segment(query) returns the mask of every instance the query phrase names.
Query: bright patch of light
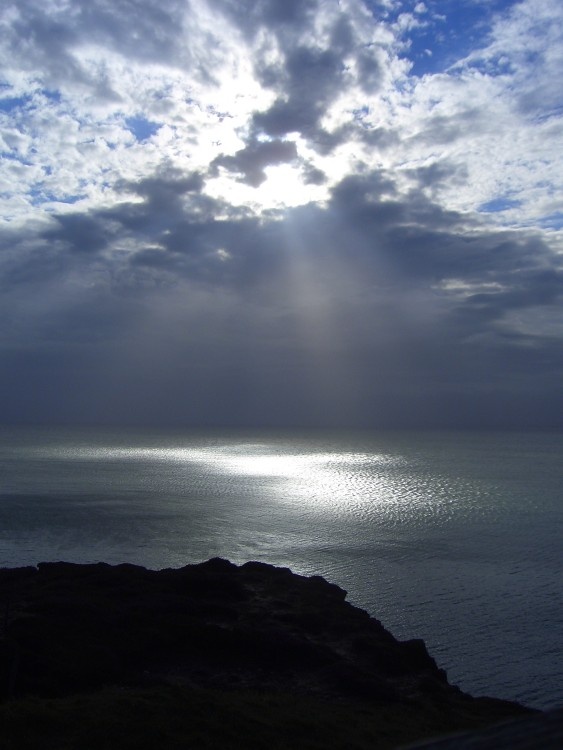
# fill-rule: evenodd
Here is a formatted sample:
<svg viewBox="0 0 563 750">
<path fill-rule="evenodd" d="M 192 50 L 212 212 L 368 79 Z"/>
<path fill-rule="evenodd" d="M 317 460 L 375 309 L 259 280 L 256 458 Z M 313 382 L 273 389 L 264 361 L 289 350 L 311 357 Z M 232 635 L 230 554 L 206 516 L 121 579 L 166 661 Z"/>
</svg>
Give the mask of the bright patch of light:
<svg viewBox="0 0 563 750">
<path fill-rule="evenodd" d="M 247 479 L 268 483 L 270 497 L 281 505 L 299 506 L 304 511 L 313 509 L 362 516 L 373 512 L 374 508 L 412 506 L 425 503 L 427 499 L 423 494 L 410 492 L 388 475 L 389 466 L 404 464 L 404 458 L 399 456 L 365 452 L 284 452 L 283 447 L 262 443 L 187 447 L 110 446 L 66 446 L 55 449 L 38 449 L 39 455 L 62 460 L 71 460 L 108 462 L 119 461 L 160 464 L 163 469 L 167 463 L 176 475 L 179 470 L 188 482 L 200 470 L 207 476 L 223 477 L 223 481 Z"/>
<path fill-rule="evenodd" d="M 306 184 L 303 180 L 303 175 L 300 168 L 285 164 L 265 167 L 266 180 L 257 187 L 250 186 L 224 171 L 219 178 L 207 182 L 206 191 L 211 197 L 227 201 L 233 205 L 252 207 L 258 211 L 268 209 L 300 206 L 308 203 L 326 200 L 328 193 L 326 186 Z"/>
<path fill-rule="evenodd" d="M 269 166 L 265 170 L 268 179 L 260 186 L 261 200 L 265 203 L 274 205 L 297 206 L 311 201 L 320 200 L 326 197 L 326 191 L 324 187 L 304 184 L 299 170 L 289 165 Z"/>
<path fill-rule="evenodd" d="M 459 296 L 468 297 L 477 294 L 488 294 L 503 292 L 503 286 L 497 282 L 483 282 L 479 283 L 471 282 L 467 282 L 461 279 L 447 279 L 438 283 L 433 287 L 444 292 L 455 294 Z"/>
<path fill-rule="evenodd" d="M 250 476 L 277 477 L 297 477 L 310 470 L 326 463 L 326 457 L 320 456 L 310 456 L 288 455 L 279 456 L 273 455 L 258 455 L 238 456 L 234 455 L 219 461 L 224 468 L 233 473 Z"/>
</svg>

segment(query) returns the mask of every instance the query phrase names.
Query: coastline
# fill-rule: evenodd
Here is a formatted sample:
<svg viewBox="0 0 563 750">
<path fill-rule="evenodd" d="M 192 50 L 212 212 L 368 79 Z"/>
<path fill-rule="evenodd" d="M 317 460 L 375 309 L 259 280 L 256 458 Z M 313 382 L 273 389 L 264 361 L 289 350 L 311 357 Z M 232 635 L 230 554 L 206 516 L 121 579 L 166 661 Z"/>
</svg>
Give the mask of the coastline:
<svg viewBox="0 0 563 750">
<path fill-rule="evenodd" d="M 357 747 L 393 747 L 446 733 L 477 728 L 536 713 L 511 701 L 473 697 L 451 685 L 421 640 L 398 641 L 378 620 L 346 601 L 346 591 L 318 576 L 306 577 L 254 561 L 238 566 L 217 557 L 201 564 L 155 571 L 132 565 L 44 563 L 31 567 L 0 570 L 0 600 L 5 614 L 1 645 L 2 725 L 9 723 L 13 749 L 21 747 L 34 711 L 40 711 L 57 747 L 65 747 L 65 732 L 83 731 L 100 711 L 106 731 L 137 736 L 140 727 L 144 736 L 181 722 L 162 747 L 185 746 L 195 723 L 208 744 L 196 747 L 236 747 L 237 737 L 254 732 L 256 737 L 239 746 L 265 747 L 275 735 L 278 747 L 321 747 L 343 747 L 353 737 Z M 125 740 L 113 739 L 107 747 L 130 747 Z M 232 736 L 220 738 L 224 722 L 232 727 Z M 308 739 L 295 737 L 296 724 Z M 131 712 L 139 717 L 133 730 Z"/>
</svg>

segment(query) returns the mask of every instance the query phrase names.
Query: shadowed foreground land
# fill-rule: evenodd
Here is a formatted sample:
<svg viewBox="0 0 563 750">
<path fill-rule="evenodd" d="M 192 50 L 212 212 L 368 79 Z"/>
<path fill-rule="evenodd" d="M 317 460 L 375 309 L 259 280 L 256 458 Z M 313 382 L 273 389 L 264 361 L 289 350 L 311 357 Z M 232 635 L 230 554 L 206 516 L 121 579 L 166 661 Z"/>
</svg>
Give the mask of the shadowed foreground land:
<svg viewBox="0 0 563 750">
<path fill-rule="evenodd" d="M 391 748 L 448 732 L 485 727 L 497 722 L 533 714 L 517 704 L 488 698 L 473 698 L 448 683 L 420 640 L 399 642 L 367 613 L 345 602 L 345 591 L 319 577 L 305 578 L 255 561 L 239 567 L 218 558 L 203 564 L 156 572 L 130 565 L 43 563 L 36 567 L 0 570 L 0 603 L 4 612 L 0 645 L 0 742 L 6 750 L 25 748 L 93 748 L 249 748 L 343 748 Z"/>
</svg>

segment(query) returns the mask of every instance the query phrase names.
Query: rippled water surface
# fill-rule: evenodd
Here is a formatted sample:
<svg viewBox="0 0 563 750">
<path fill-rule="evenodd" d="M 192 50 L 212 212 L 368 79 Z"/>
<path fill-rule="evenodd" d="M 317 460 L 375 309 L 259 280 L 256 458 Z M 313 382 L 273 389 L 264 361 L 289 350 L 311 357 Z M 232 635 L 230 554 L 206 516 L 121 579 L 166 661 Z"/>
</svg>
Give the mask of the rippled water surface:
<svg viewBox="0 0 563 750">
<path fill-rule="evenodd" d="M 350 600 L 380 619 L 399 638 L 422 637 L 451 680 L 470 692 L 514 699 L 542 708 L 563 703 L 561 584 L 562 469 L 563 435 L 548 433 L 316 433 L 196 434 L 7 429 L 0 432 L 0 566 L 11 567 L 47 560 L 133 562 L 156 568 L 182 565 L 219 555 L 238 562 L 256 558 L 306 574 L 320 574 L 348 590 Z"/>
</svg>

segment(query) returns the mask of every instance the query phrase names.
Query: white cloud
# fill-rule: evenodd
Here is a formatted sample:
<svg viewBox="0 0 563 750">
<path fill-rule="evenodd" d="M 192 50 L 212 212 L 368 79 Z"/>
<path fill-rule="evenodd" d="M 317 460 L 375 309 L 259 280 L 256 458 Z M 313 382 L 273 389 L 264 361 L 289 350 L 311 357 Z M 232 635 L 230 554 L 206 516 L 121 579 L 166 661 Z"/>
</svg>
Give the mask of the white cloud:
<svg viewBox="0 0 563 750">
<path fill-rule="evenodd" d="M 445 205 L 462 211 L 472 211 L 495 199 L 508 197 L 519 204 L 517 209 L 496 214 L 496 220 L 509 225 L 531 226 L 541 221 L 550 195 L 561 193 L 563 168 L 563 110 L 559 84 L 563 77 L 563 6 L 547 0 L 531 0 L 517 5 L 506 14 L 496 17 L 485 47 L 475 51 L 442 74 L 430 74 L 390 93 L 386 124 L 399 129 L 400 141 L 393 153 L 387 155 L 386 167 L 423 165 L 435 160 L 446 160 L 467 175 L 465 185 L 443 183 L 437 192 Z"/>
<path fill-rule="evenodd" d="M 409 61 L 404 55 L 405 34 L 429 15 L 423 2 L 393 23 L 375 19 L 360 0 L 295 5 L 294 16 L 281 16 L 277 4 L 265 3 L 249 13 L 227 1 L 211 4 L 201 0 L 111 4 L 98 0 L 85 6 L 74 2 L 29 0 L 8 3 L 2 12 L 4 96 L 13 100 L 1 117 L 5 158 L 0 177 L 6 199 L 4 219 L 26 221 L 29 216 L 120 201 L 119 183 L 143 179 L 164 163 L 204 174 L 216 158 L 243 150 L 256 125 L 256 113 L 267 113 L 279 96 L 302 132 L 294 133 L 303 169 L 280 166 L 270 169 L 268 185 L 261 190 L 240 184 L 235 175 L 223 170 L 209 181 L 209 194 L 256 209 L 280 205 L 286 192 L 288 205 L 327 199 L 328 189 L 346 174 L 363 169 L 384 168 L 395 172 L 405 190 L 411 188 L 413 171 L 437 163 L 449 165 L 458 176 L 426 187 L 447 208 L 471 212 L 496 199 L 510 200 L 510 207 L 488 216 L 491 221 L 524 226 L 539 224 L 557 207 L 553 197 L 562 191 L 563 153 L 559 83 L 563 79 L 562 6 L 551 0 L 526 0 L 496 17 L 484 44 L 446 71 L 416 79 L 409 76 Z M 311 90 L 294 97 L 300 74 L 288 72 L 292 54 L 306 47 L 313 55 L 329 54 L 336 44 L 343 49 L 337 86 L 327 57 L 327 78 L 311 79 Z M 126 121 L 133 116 L 155 123 L 156 133 L 137 141 Z M 305 167 L 323 171 L 327 182 L 305 185 L 297 182 Z M 298 122 L 308 98 L 320 97 L 321 116 Z M 319 127 L 332 145 L 319 149 Z"/>
</svg>

